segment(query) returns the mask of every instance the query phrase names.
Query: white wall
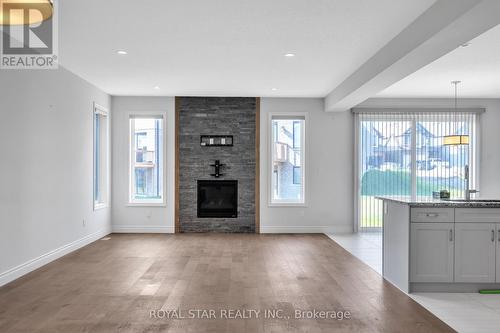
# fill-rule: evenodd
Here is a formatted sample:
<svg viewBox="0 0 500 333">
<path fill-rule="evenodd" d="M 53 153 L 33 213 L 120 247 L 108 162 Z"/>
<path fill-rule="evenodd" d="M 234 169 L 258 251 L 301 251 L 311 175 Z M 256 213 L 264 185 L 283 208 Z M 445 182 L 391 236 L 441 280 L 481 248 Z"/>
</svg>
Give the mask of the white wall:
<svg viewBox="0 0 500 333">
<path fill-rule="evenodd" d="M 174 232 L 174 181 L 175 171 L 174 167 L 175 161 L 175 97 L 112 97 L 113 116 L 112 121 L 112 155 L 113 161 L 112 174 L 113 184 L 112 189 L 113 193 L 112 208 L 112 228 L 114 232 L 146 232 L 169 233 Z M 161 207 L 140 207 L 128 205 L 129 187 L 129 113 L 146 112 L 165 112 L 167 116 L 166 121 L 166 137 L 167 141 L 166 148 L 166 205 Z"/>
<path fill-rule="evenodd" d="M 486 109 L 486 112 L 480 116 L 480 159 L 479 164 L 480 168 L 479 173 L 479 188 L 481 197 L 500 198 L 500 99 L 459 99 L 459 107 L 481 107 Z M 376 99 L 369 99 L 357 107 L 401 107 L 418 108 L 433 107 L 454 108 L 454 99 L 398 99 L 378 98 Z"/>
<path fill-rule="evenodd" d="M 353 224 L 353 119 L 351 112 L 331 113 L 324 112 L 323 98 L 261 98 L 261 160 L 260 164 L 261 170 L 260 193 L 261 205 L 260 219 L 262 232 L 351 232 Z M 309 116 L 308 131 L 306 135 L 307 158 L 306 165 L 306 193 L 307 207 L 269 207 L 269 183 L 270 179 L 269 170 L 269 112 L 308 112 Z"/>
<path fill-rule="evenodd" d="M 0 286 L 58 257 L 101 237 L 110 232 L 110 208 L 93 211 L 93 102 L 109 108 L 110 100 L 109 96 L 80 78 L 62 68 L 57 70 L 2 70 L 0 74 L 0 140 L 1 144 L 0 185 Z"/>
</svg>

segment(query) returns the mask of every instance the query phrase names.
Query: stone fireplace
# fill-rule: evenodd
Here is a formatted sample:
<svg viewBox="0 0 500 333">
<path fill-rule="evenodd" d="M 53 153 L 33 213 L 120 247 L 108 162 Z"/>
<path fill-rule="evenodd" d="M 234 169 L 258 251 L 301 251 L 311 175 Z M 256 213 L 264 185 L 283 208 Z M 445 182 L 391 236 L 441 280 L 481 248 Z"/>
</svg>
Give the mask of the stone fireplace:
<svg viewBox="0 0 500 333">
<path fill-rule="evenodd" d="M 257 98 L 225 97 L 176 97 L 178 152 L 178 207 L 176 218 L 179 232 L 224 232 L 253 233 L 256 229 L 256 169 L 257 153 L 256 144 Z M 232 137 L 231 145 L 204 145 L 205 138 L 213 136 Z M 214 163 L 220 162 L 222 166 L 219 173 L 214 170 Z"/>
</svg>

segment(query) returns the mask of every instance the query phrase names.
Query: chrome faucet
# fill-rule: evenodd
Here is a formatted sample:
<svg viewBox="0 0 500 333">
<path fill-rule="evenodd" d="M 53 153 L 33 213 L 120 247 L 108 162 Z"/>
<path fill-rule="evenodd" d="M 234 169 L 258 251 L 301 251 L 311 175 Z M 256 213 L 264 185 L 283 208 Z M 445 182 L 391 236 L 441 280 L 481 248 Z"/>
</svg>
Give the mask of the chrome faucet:
<svg viewBox="0 0 500 333">
<path fill-rule="evenodd" d="M 471 199 L 471 193 L 476 193 L 480 191 L 474 189 L 470 189 L 470 174 L 469 165 L 465 165 L 465 199 L 466 201 L 470 201 Z"/>
</svg>

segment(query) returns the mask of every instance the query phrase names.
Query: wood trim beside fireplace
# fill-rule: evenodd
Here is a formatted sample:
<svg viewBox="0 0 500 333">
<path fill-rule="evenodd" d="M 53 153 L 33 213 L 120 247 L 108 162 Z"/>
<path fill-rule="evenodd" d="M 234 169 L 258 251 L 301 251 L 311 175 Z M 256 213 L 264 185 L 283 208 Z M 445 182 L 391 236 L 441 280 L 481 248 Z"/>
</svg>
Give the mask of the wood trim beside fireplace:
<svg viewBox="0 0 500 333">
<path fill-rule="evenodd" d="M 255 160 L 256 158 L 255 165 L 255 233 L 260 233 L 260 104 L 261 100 L 259 96 L 256 99 L 256 113 L 255 117 L 256 121 L 255 146 Z"/>
<path fill-rule="evenodd" d="M 180 107 L 181 97 L 175 97 L 175 200 L 174 217 L 175 229 L 175 233 L 180 233 L 180 221 L 179 217 L 180 203 L 180 196 L 179 189 L 180 185 L 179 176 L 179 141 L 180 111 Z"/>
</svg>

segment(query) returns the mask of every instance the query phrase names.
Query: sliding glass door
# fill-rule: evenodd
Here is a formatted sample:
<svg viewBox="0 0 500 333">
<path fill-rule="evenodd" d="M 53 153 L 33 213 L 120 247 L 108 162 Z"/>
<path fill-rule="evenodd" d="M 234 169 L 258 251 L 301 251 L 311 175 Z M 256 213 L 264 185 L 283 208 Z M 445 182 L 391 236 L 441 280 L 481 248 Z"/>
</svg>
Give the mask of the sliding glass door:
<svg viewBox="0 0 500 333">
<path fill-rule="evenodd" d="M 475 186 L 476 141 L 476 113 L 450 113 L 438 112 L 426 113 L 422 112 L 408 113 L 389 112 L 381 113 L 357 113 L 357 181 L 358 192 L 357 201 L 357 212 L 358 226 L 360 231 L 376 230 L 382 228 L 382 202 L 376 199 L 377 196 L 386 196 L 417 199 L 432 197 L 433 192 L 444 190 L 450 191 L 451 197 L 463 198 L 465 190 L 465 166 L 469 165 L 471 173 L 470 182 L 471 187 Z M 469 145 L 447 146 L 442 143 L 445 136 L 456 134 L 469 135 Z"/>
<path fill-rule="evenodd" d="M 411 196 L 411 160 L 412 122 L 404 117 L 399 118 L 390 115 L 382 116 L 375 116 L 359 115 L 360 119 L 359 133 L 360 137 L 359 161 L 360 171 L 359 177 L 360 191 L 359 202 L 360 207 L 359 214 L 359 224 L 361 228 L 380 228 L 382 224 L 382 206 L 380 201 L 374 198 L 378 196 Z"/>
</svg>

